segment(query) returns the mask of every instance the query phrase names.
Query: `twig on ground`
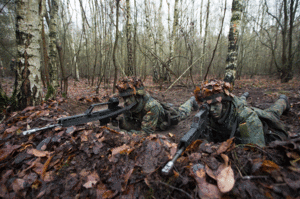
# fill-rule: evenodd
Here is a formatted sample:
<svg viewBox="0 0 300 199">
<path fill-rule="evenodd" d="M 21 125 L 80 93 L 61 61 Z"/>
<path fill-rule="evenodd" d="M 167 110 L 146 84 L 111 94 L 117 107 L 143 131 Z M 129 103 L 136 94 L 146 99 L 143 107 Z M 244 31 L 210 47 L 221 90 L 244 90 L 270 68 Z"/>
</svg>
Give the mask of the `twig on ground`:
<svg viewBox="0 0 300 199">
<path fill-rule="evenodd" d="M 180 189 L 168 184 L 161 181 L 150 181 L 154 183 L 159 183 L 171 188 L 181 192 L 187 195 L 189 198 L 194 199 L 191 195 L 184 191 L 185 190 Z"/>
<path fill-rule="evenodd" d="M 0 122 L 0 125 L 5 119 L 6 117 L 5 114 Z"/>
<path fill-rule="evenodd" d="M 242 178 L 242 179 L 247 180 L 255 179 L 268 178 L 268 176 L 245 176 L 243 177 Z"/>
</svg>

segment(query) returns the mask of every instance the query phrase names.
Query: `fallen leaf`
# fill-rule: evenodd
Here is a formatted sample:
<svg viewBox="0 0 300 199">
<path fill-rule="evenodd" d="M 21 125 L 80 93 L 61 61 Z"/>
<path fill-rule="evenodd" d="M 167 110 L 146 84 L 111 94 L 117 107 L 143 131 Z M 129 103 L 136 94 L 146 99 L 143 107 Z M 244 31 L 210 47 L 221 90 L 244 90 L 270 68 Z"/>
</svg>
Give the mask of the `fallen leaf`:
<svg viewBox="0 0 300 199">
<path fill-rule="evenodd" d="M 114 161 L 116 153 L 117 154 L 125 152 L 130 149 L 130 146 L 126 145 L 127 144 L 123 144 L 122 146 L 115 148 L 111 150 L 112 153 L 110 157 L 109 156 L 109 161 L 115 162 Z"/>
<path fill-rule="evenodd" d="M 214 154 L 218 155 L 222 153 L 223 153 L 228 150 L 228 149 L 231 145 L 233 141 L 234 137 L 232 138 L 227 140 L 221 143 L 221 144 L 217 150 Z"/>
<path fill-rule="evenodd" d="M 27 107 L 24 109 L 23 109 L 22 113 L 24 113 L 28 111 L 32 111 L 37 107 L 33 106 L 29 106 Z"/>
<path fill-rule="evenodd" d="M 12 153 L 17 149 L 21 147 L 21 145 L 12 145 L 14 146 L 10 145 L 6 145 L 6 147 L 0 150 L 0 161 L 3 161 L 4 160 Z"/>
<path fill-rule="evenodd" d="M 198 190 L 198 194 L 200 198 L 221 198 L 221 193 L 217 186 L 209 183 L 206 180 L 206 174 L 204 168 L 204 166 L 200 164 L 194 164 L 190 169 L 191 177 L 192 175 L 195 179 L 197 183 Z"/>
<path fill-rule="evenodd" d="M 275 163 L 269 160 L 264 160 L 261 167 L 261 170 L 264 172 L 270 173 L 275 170 L 279 170 L 279 166 Z"/>
<path fill-rule="evenodd" d="M 8 192 L 8 191 L 5 185 L 1 183 L 0 184 L 0 197 L 4 198 L 5 196 Z"/>
<path fill-rule="evenodd" d="M 216 177 L 212 169 L 209 169 L 211 168 L 207 166 L 209 165 L 205 164 L 205 168 L 206 174 L 207 174 L 212 178 L 215 180 L 216 180 Z"/>
<path fill-rule="evenodd" d="M 169 137 L 172 137 L 170 138 L 174 137 L 174 134 L 170 133 L 168 133 Z"/>
<path fill-rule="evenodd" d="M 192 154 L 187 157 L 189 157 L 189 161 L 192 162 L 196 162 L 200 160 L 202 156 L 201 155 L 200 153 L 192 153 Z"/>
<path fill-rule="evenodd" d="M 4 133 L 8 133 L 6 134 L 12 133 L 17 131 L 20 127 L 15 126 L 11 126 L 13 127 L 6 129 Z"/>
<path fill-rule="evenodd" d="M 87 177 L 87 181 L 83 186 L 88 189 L 91 188 L 93 188 L 97 183 L 100 179 L 96 171 L 94 172 Z"/>
<path fill-rule="evenodd" d="M 173 170 L 174 177 L 177 178 L 181 175 L 177 172 L 178 171 Z"/>
<path fill-rule="evenodd" d="M 230 166 L 226 166 L 228 167 L 223 168 L 216 177 L 218 187 L 222 193 L 225 193 L 230 191 L 233 187 L 235 183 L 233 170 L 232 169 Z"/>
<path fill-rule="evenodd" d="M 50 156 L 45 163 L 43 168 L 42 175 L 42 179 L 44 179 L 45 175 L 46 172 L 50 163 L 52 158 L 54 157 L 52 156 Z"/>
<path fill-rule="evenodd" d="M 31 154 L 37 157 L 45 157 L 49 155 L 49 152 L 47 151 L 43 151 L 35 149 L 30 149 L 26 152 L 29 154 Z"/>
<path fill-rule="evenodd" d="M 18 192 L 25 188 L 24 184 L 25 186 L 25 180 L 21 179 L 17 178 L 19 179 L 15 179 L 12 183 L 12 188 L 15 192 L 19 193 Z"/>
<path fill-rule="evenodd" d="M 227 155 L 223 154 L 221 154 L 222 159 L 223 158 L 225 165 L 226 168 L 228 166 L 229 158 Z"/>
</svg>

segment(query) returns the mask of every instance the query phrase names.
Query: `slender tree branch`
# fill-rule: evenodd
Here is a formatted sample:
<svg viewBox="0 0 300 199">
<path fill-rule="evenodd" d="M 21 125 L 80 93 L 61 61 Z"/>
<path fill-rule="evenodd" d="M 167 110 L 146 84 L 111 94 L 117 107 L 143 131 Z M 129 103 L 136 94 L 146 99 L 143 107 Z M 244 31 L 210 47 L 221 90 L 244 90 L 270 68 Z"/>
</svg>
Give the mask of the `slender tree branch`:
<svg viewBox="0 0 300 199">
<path fill-rule="evenodd" d="M 224 13 L 222 20 L 221 28 L 219 33 L 215 47 L 213 51 L 213 54 L 210 62 L 207 69 L 206 73 L 204 77 L 204 81 L 206 80 L 207 76 L 213 60 L 215 55 L 216 50 L 218 45 L 219 40 L 222 33 L 223 26 L 226 12 L 227 6 L 227 1 L 225 0 L 225 4 Z"/>
<path fill-rule="evenodd" d="M 86 19 L 84 19 L 86 22 L 89 28 L 90 28 L 90 26 L 87 19 L 84 9 L 83 10 L 82 0 L 79 0 L 82 11 L 84 15 L 84 18 Z"/>
<path fill-rule="evenodd" d="M 0 14 L 2 11 L 11 0 L 9 0 L 9 1 L 5 3 L 3 7 L 0 9 Z"/>
<path fill-rule="evenodd" d="M 281 24 L 279 19 L 271 13 L 270 14 L 269 10 L 266 0 L 265 0 L 266 12 L 275 19 L 281 28 L 283 29 L 283 25 Z"/>
</svg>

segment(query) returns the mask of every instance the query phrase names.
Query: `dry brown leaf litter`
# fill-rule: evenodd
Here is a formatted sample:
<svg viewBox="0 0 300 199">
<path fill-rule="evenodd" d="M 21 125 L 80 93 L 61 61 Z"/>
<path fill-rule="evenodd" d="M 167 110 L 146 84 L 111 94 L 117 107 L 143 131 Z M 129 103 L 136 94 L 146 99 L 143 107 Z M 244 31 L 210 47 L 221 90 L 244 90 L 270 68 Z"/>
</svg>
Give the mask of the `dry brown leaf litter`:
<svg viewBox="0 0 300 199">
<path fill-rule="evenodd" d="M 92 124 L 66 128 L 57 128 L 41 132 L 28 136 L 24 136 L 20 133 L 28 127 L 39 127 L 51 123 L 55 123 L 55 119 L 68 114 L 63 112 L 58 106 L 64 100 L 54 100 L 37 107 L 29 107 L 19 112 L 12 113 L 0 127 L 0 168 L 1 172 L 0 185 L 0 197 L 5 198 L 200 198 L 227 198 L 299 198 L 300 188 L 300 152 L 299 145 L 300 139 L 296 137 L 289 142 L 274 142 L 268 147 L 262 148 L 255 145 L 235 146 L 233 140 L 228 140 L 222 143 L 216 144 L 199 141 L 192 144 L 177 161 L 173 173 L 169 176 L 161 175 L 160 170 L 172 157 L 176 151 L 176 143 L 172 143 L 169 136 L 151 135 L 145 138 L 136 136 L 121 135 L 106 128 L 102 128 Z"/>
</svg>

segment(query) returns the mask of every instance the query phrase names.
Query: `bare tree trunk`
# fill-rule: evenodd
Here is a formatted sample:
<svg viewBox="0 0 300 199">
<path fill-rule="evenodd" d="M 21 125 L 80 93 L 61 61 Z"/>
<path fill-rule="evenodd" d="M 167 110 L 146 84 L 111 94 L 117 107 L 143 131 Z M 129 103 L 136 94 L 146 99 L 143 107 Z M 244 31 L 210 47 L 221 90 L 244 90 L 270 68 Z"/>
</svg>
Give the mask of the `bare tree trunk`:
<svg viewBox="0 0 300 199">
<path fill-rule="evenodd" d="M 96 70 L 98 59 L 98 51 L 97 42 L 98 44 L 97 40 L 99 39 L 97 36 L 97 24 L 98 12 L 99 14 L 98 10 L 98 6 L 93 5 L 89 6 L 92 7 L 89 9 L 91 9 L 93 13 L 94 27 L 93 26 L 94 30 L 94 46 L 95 58 L 93 67 L 92 82 L 91 84 L 93 87 L 94 83 L 94 79 L 96 75 Z M 93 2 L 94 1 L 90 1 L 91 5 Z M 95 10 L 96 7 L 96 12 Z M 101 41 L 101 38 L 100 39 Z"/>
<path fill-rule="evenodd" d="M 57 29 L 58 9 L 58 1 L 56 0 L 52 0 L 51 3 L 50 23 L 49 26 L 49 56 L 50 60 L 49 61 L 49 65 L 48 70 L 49 68 L 50 81 L 50 85 L 48 85 L 48 89 L 46 98 L 51 98 L 56 96 L 56 93 L 59 86 L 58 79 L 57 59 L 57 52 L 56 48 L 57 36 Z"/>
<path fill-rule="evenodd" d="M 87 71 L 88 84 L 89 83 L 90 85 L 90 54 L 88 50 L 88 37 L 87 33 L 88 34 L 86 30 L 85 24 L 87 24 L 89 28 L 89 23 L 88 25 L 84 9 L 82 4 L 82 0 L 79 0 L 80 5 L 81 9 L 82 23 L 82 27 L 85 38 L 85 43 L 84 48 L 85 46 L 85 51 L 86 55 L 85 53 L 86 61 L 85 67 Z"/>
<path fill-rule="evenodd" d="M 79 70 L 77 60 L 77 54 L 75 50 L 75 46 L 73 38 L 73 36 L 72 32 L 70 32 L 69 39 L 70 45 L 69 45 L 71 48 L 73 54 L 73 58 L 72 62 L 74 65 L 74 76 L 76 81 L 79 81 L 80 77 L 79 74 Z M 70 0 L 68 0 L 67 3 L 67 7 L 69 16 L 72 17 L 70 11 L 69 4 L 70 6 Z"/>
<path fill-rule="evenodd" d="M 202 56 L 201 60 L 200 67 L 202 71 L 203 68 L 205 59 L 206 43 L 208 28 L 209 17 L 210 9 L 210 0 L 208 0 L 207 5 L 206 17 L 205 30 L 204 36 L 203 43 L 202 55 L 205 55 L 203 56 Z"/>
<path fill-rule="evenodd" d="M 202 37 L 202 26 L 203 22 L 202 18 L 203 14 L 202 12 L 203 6 L 203 0 L 201 0 L 200 13 L 200 38 L 203 38 Z M 201 79 L 203 75 L 202 72 L 203 74 L 202 61 L 200 58 L 200 75 Z M 203 51 L 200 50 L 200 56 L 198 57 L 201 57 L 203 52 Z M 201 45 L 202 43 L 202 39 L 201 39 L 200 46 L 202 46 L 203 49 L 203 45 Z"/>
<path fill-rule="evenodd" d="M 119 15 L 119 1 L 121 0 L 116 0 L 116 30 L 115 41 L 113 51 L 113 62 L 115 70 L 114 77 L 113 88 L 113 92 L 114 94 L 116 89 L 115 87 L 117 80 L 118 71 L 117 67 L 116 58 L 116 52 L 118 40 L 118 35 L 119 29 L 118 31 Z"/>
<path fill-rule="evenodd" d="M 131 15 L 130 0 L 126 0 L 126 6 L 127 10 L 126 11 L 127 18 L 126 25 L 126 29 L 127 47 L 127 66 L 125 70 L 125 74 L 128 76 L 132 76 L 134 72 L 133 67 L 133 59 L 132 42 L 132 32 Z"/>
<path fill-rule="evenodd" d="M 145 6 L 145 16 L 146 24 L 145 22 L 146 30 L 146 35 L 147 39 L 145 43 L 148 47 L 149 45 L 150 52 L 154 52 L 155 48 L 154 43 L 154 35 L 152 30 L 151 29 L 151 20 L 149 15 L 150 13 L 150 5 L 149 0 L 145 0 L 144 2 Z M 155 65 L 151 59 L 150 61 L 152 65 L 153 73 L 153 82 L 157 82 L 159 80 L 158 71 L 156 69 Z M 148 3 L 149 5 L 149 6 L 147 5 Z"/>
<path fill-rule="evenodd" d="M 43 63 L 44 75 L 41 75 L 42 77 L 44 76 L 46 79 L 46 86 L 47 88 L 50 83 L 49 72 L 48 68 L 49 60 L 47 47 L 46 40 L 45 31 L 44 22 L 44 18 L 46 14 L 46 2 L 45 0 L 41 0 L 40 3 L 40 25 L 41 33 L 42 43 Z M 45 88 L 45 85 L 44 86 Z"/>
<path fill-rule="evenodd" d="M 58 54 L 59 61 L 61 70 L 61 78 L 63 82 L 63 85 L 61 85 L 62 89 L 61 90 L 63 96 L 66 96 L 67 95 L 68 85 L 68 77 L 66 77 L 63 63 L 64 62 L 63 59 L 63 52 L 62 47 L 59 43 L 58 41 L 56 44 L 56 46 Z"/>
<path fill-rule="evenodd" d="M 176 35 L 178 27 L 179 20 L 178 9 L 178 0 L 175 0 L 174 9 L 173 25 L 172 29 L 171 40 L 170 59 L 173 59 L 174 55 L 174 52 L 177 45 Z M 170 68 L 172 68 L 171 65 Z"/>
<path fill-rule="evenodd" d="M 17 101 L 17 107 L 21 109 L 25 108 L 27 106 L 36 105 L 40 103 L 43 99 L 42 92 L 42 85 L 40 73 L 40 62 L 41 58 L 40 49 L 40 39 L 41 39 L 39 27 L 40 22 L 39 11 L 39 1 L 18 0 L 16 1 L 17 7 L 17 15 L 16 34 L 18 49 L 18 57 L 17 74 L 15 83 L 15 87 L 14 96 Z"/>
<path fill-rule="evenodd" d="M 283 0 L 284 19 L 283 19 L 282 40 L 282 64 L 281 83 L 285 83 L 289 81 L 293 78 L 293 56 L 292 50 L 293 40 L 292 42 L 294 23 L 295 15 L 298 5 L 298 0 L 290 0 L 290 7 L 288 11 L 288 4 L 287 0 Z"/>
<path fill-rule="evenodd" d="M 228 82 L 233 85 L 236 77 L 237 62 L 238 52 L 238 40 L 240 24 L 243 9 L 242 4 L 243 4 L 243 0 L 233 0 L 232 3 L 232 14 L 230 26 L 229 37 L 228 53 L 227 56 L 226 61 L 225 76 L 224 81 Z"/>
<path fill-rule="evenodd" d="M 207 71 L 203 79 L 205 81 L 208 75 L 209 70 L 213 61 L 215 54 L 215 53 L 217 49 L 221 34 L 222 34 L 223 27 L 226 11 L 227 4 L 226 2 L 228 1 L 225 1 L 224 13 L 223 16 L 221 24 L 220 32 L 219 33 L 215 47 L 213 51 L 212 57 L 209 64 L 207 68 Z"/>
<path fill-rule="evenodd" d="M 138 24 L 137 19 L 137 11 L 136 0 L 134 0 L 135 12 L 135 17 L 134 34 L 133 49 L 133 63 L 134 71 L 134 75 L 137 76 L 137 57 L 136 53 L 137 45 L 137 28 Z"/>
</svg>

